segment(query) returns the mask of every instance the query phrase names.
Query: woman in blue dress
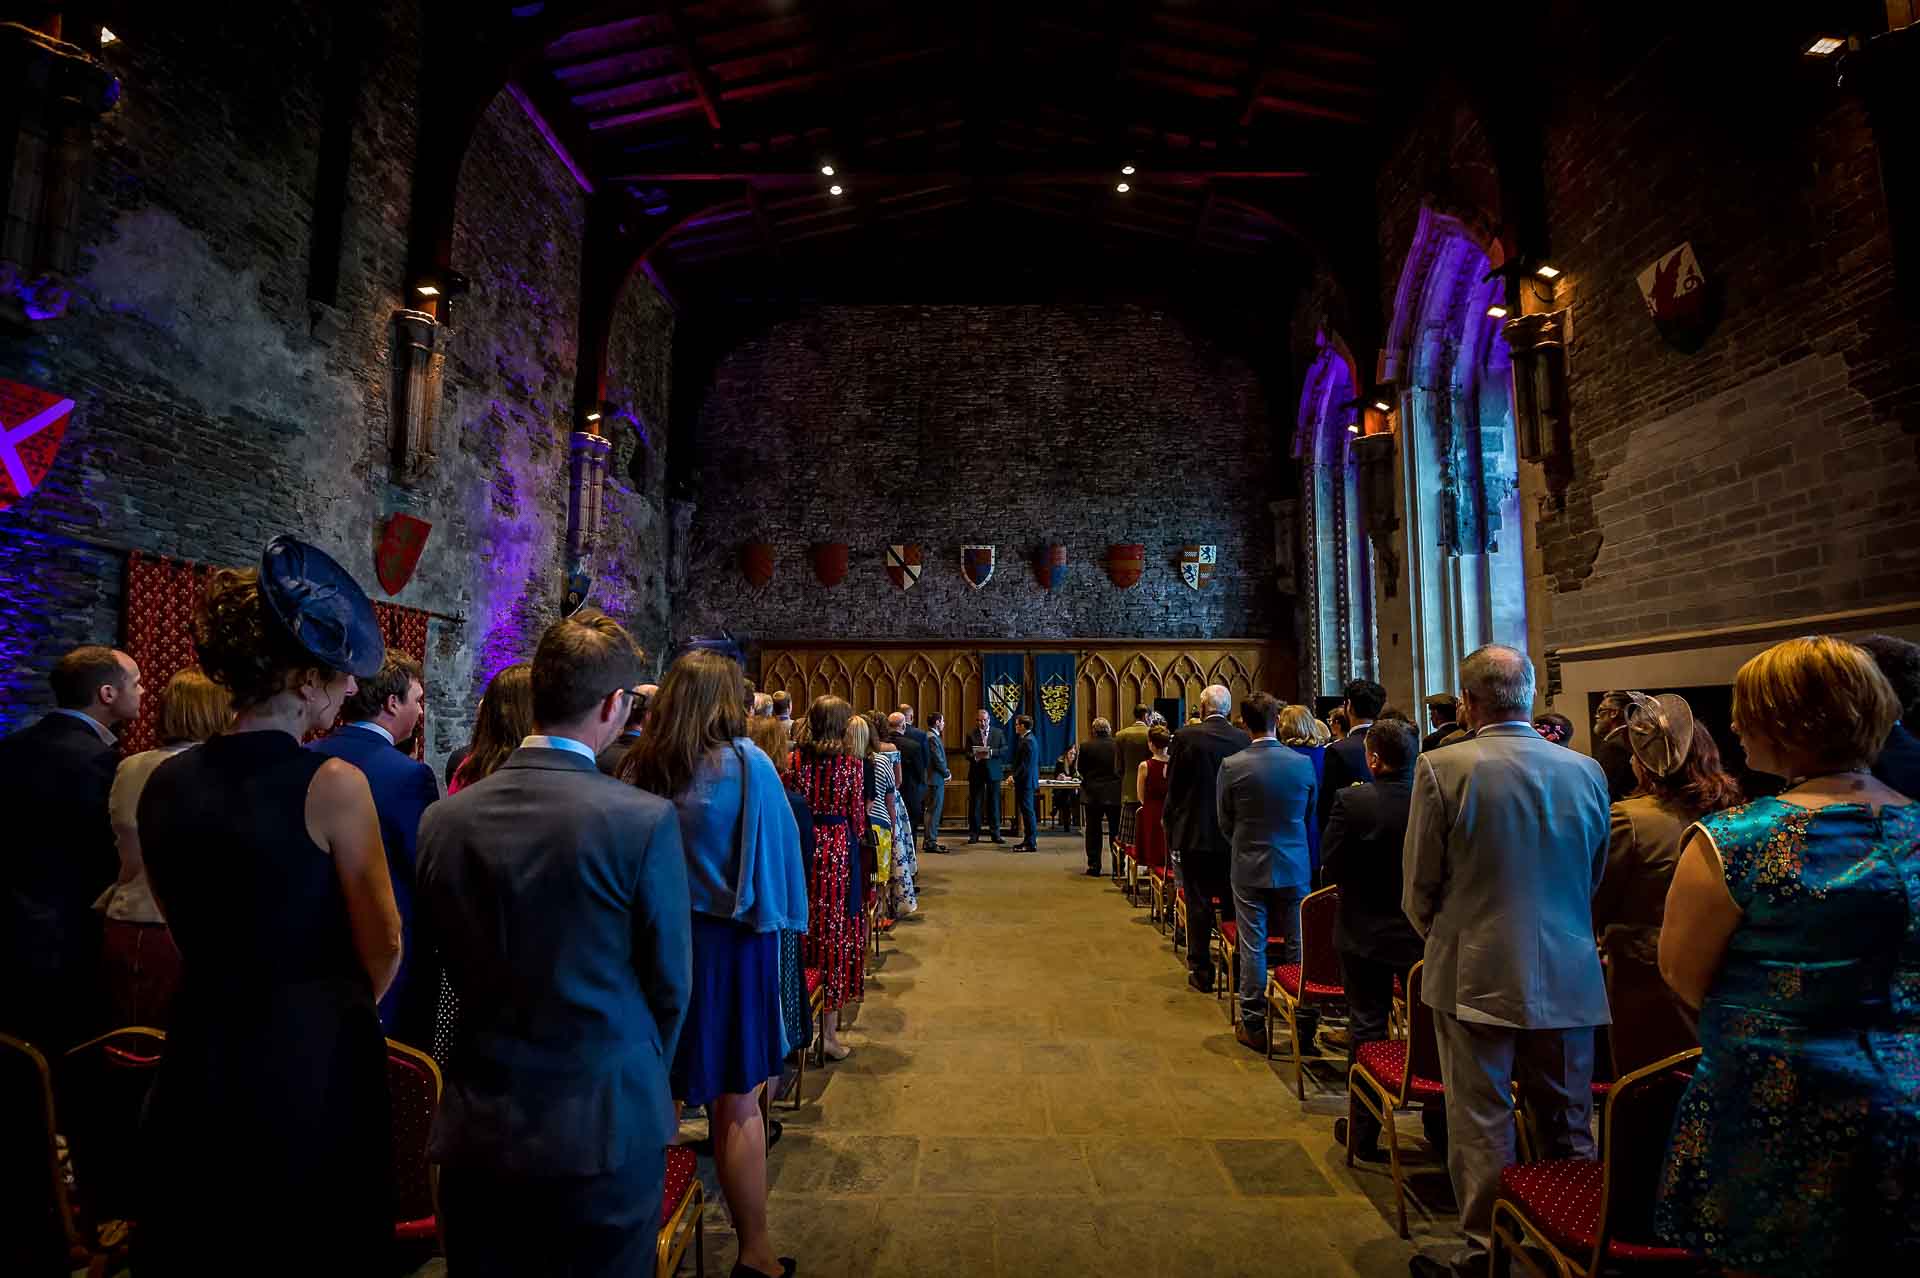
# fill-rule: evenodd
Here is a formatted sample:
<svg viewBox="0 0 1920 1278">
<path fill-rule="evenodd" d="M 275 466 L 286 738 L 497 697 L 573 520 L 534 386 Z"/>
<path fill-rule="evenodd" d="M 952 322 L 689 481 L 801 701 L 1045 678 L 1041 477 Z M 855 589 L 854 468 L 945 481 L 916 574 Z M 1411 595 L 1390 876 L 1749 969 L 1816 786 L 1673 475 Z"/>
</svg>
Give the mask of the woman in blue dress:
<svg viewBox="0 0 1920 1278">
<path fill-rule="evenodd" d="M 793 1260 L 775 1255 L 767 1219 L 767 1133 L 760 1106 L 761 1088 L 781 1072 L 785 1048 L 780 990 L 780 936 L 783 931 L 806 931 L 808 895 L 798 831 L 785 788 L 773 763 L 747 736 L 739 665 L 717 652 L 695 649 L 673 662 L 651 706 L 647 730 L 621 763 L 620 777 L 674 802 L 678 813 L 692 908 L 693 989 L 669 1078 L 677 1101 L 709 1108 L 716 1169 L 740 1243 L 734 1278 L 793 1273 Z"/>
<path fill-rule="evenodd" d="M 1659 945 L 1661 970 L 1680 997 L 1700 1009 L 1701 1061 L 1679 1109 L 1656 1212 L 1665 1238 L 1711 1257 L 1731 1273 L 1805 1275 L 1859 1272 L 1913 1273 L 1920 1261 L 1920 987 L 1920 809 L 1867 771 L 1899 712 L 1893 692 L 1866 652 L 1847 642 L 1823 637 L 1783 642 L 1742 666 L 1734 688 L 1734 724 L 1753 768 L 1792 779 L 1784 793 L 1708 816 L 1691 828 L 1669 893 Z"/>
<path fill-rule="evenodd" d="M 1277 735 L 1282 743 L 1307 758 L 1313 769 L 1316 792 L 1322 784 L 1325 766 L 1326 742 L 1317 730 L 1319 726 L 1308 706 L 1295 704 L 1283 708 L 1277 721 Z M 1321 829 L 1319 822 L 1310 813 L 1306 825 L 1310 864 L 1316 885 L 1319 873 Z"/>
</svg>

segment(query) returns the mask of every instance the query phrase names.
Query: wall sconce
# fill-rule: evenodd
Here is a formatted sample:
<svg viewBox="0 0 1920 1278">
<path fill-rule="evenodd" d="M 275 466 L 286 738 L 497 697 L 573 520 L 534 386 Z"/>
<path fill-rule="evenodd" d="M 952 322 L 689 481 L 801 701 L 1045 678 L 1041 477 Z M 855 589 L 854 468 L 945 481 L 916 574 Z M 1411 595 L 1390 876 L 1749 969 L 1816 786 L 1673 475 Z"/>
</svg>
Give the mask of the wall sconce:
<svg viewBox="0 0 1920 1278">
<path fill-rule="evenodd" d="M 580 560 L 592 549 L 597 540 L 602 525 L 604 484 L 608 461 L 611 453 L 611 440 L 598 432 L 600 414 L 596 409 L 587 415 L 583 429 L 574 432 L 571 437 L 570 460 L 570 480 L 567 541 L 570 560 Z"/>
<path fill-rule="evenodd" d="M 444 354 L 437 342 L 443 327 L 431 312 L 403 308 L 395 313 L 395 383 L 390 442 L 394 481 L 412 488 L 427 476 L 434 460 L 435 423 L 440 400 Z"/>
<path fill-rule="evenodd" d="M 1572 448 L 1567 380 L 1567 345 L 1570 334 L 1570 308 L 1515 317 L 1502 326 L 1510 354 L 1517 453 L 1522 460 L 1542 464 L 1552 498 L 1558 507 L 1572 476 Z"/>
<path fill-rule="evenodd" d="M 1350 441 L 1350 449 L 1358 471 L 1358 486 L 1364 511 L 1365 527 L 1372 545 L 1386 595 L 1390 598 L 1396 594 L 1399 568 L 1391 538 L 1400 526 L 1396 511 L 1396 491 L 1397 487 L 1395 435 L 1389 431 L 1358 436 Z"/>
</svg>

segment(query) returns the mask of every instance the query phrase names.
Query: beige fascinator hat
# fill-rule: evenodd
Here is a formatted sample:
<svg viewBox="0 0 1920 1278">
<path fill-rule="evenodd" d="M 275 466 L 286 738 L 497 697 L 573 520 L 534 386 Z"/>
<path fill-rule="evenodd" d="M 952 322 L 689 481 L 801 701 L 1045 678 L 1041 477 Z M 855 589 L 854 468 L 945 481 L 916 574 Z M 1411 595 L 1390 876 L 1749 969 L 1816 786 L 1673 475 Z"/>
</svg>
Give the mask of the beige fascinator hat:
<svg viewBox="0 0 1920 1278">
<path fill-rule="evenodd" d="M 1665 693 L 1650 697 L 1640 692 L 1628 692 L 1621 725 L 1608 734 L 1608 740 L 1624 740 L 1636 761 L 1650 774 L 1660 777 L 1670 776 L 1682 767 L 1690 751 L 1695 720 L 1688 701 L 1676 694 Z"/>
</svg>

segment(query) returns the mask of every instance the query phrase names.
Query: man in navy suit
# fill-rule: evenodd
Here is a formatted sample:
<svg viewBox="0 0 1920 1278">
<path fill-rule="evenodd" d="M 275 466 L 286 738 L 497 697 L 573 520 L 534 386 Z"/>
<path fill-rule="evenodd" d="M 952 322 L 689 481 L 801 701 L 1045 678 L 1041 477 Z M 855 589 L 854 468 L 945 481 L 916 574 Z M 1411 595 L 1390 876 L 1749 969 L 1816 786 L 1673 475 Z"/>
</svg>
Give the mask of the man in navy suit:
<svg viewBox="0 0 1920 1278">
<path fill-rule="evenodd" d="M 390 649 L 378 675 L 361 683 L 342 708 L 343 726 L 309 748 L 352 764 L 364 774 L 374 797 L 396 903 L 402 922 L 402 963 L 398 974 L 378 1008 L 386 1032 L 403 1041 L 419 1044 L 431 1041 L 433 1004 L 438 982 L 419 979 L 427 966 L 418 960 L 412 923 L 418 831 L 426 808 L 441 796 L 432 768 L 403 752 L 425 712 L 422 665 L 404 654 Z"/>
<path fill-rule="evenodd" d="M 1352 724 L 1346 736 L 1326 749 L 1317 812 L 1318 824 L 1323 833 L 1331 813 L 1333 797 L 1346 787 L 1371 781 L 1365 755 L 1365 736 L 1385 704 L 1386 696 L 1384 688 L 1373 680 L 1357 679 L 1346 684 L 1344 707 Z"/>
<path fill-rule="evenodd" d="M 138 717 L 143 689 L 138 665 L 126 653 L 91 645 L 73 650 L 56 663 L 50 679 L 57 707 L 36 723 L 0 740 L 0 806 L 7 814 L 8 834 L 0 844 L 0 1031 L 31 1041 L 51 1058 L 98 1029 L 104 1007 L 98 981 L 102 934 L 94 900 L 115 881 L 120 862 L 108 812 L 108 798 L 118 761 L 114 729 Z"/>
<path fill-rule="evenodd" d="M 1168 784 L 1164 820 L 1169 847 L 1179 854 L 1179 868 L 1187 905 L 1189 984 L 1203 993 L 1213 992 L 1213 969 L 1207 946 L 1214 922 L 1213 900 L 1230 901 L 1231 842 L 1219 825 L 1216 789 L 1223 761 L 1250 745 L 1250 735 L 1227 721 L 1232 693 L 1223 685 L 1209 685 L 1200 695 L 1201 722 L 1184 725 L 1173 737 L 1167 771 Z"/>
<path fill-rule="evenodd" d="M 986 827 L 993 843 L 1003 843 L 1000 820 L 1000 786 L 1005 774 L 1007 748 L 1004 734 L 992 724 L 989 712 L 983 708 L 977 712 L 975 728 L 968 734 L 965 743 L 969 759 L 969 844 L 980 842 L 982 827 Z"/>
<path fill-rule="evenodd" d="M 621 626 L 588 611 L 552 624 L 541 638 L 531 668 L 535 729 L 499 770 L 431 808 L 421 830 L 419 897 L 423 926 L 439 942 L 460 1008 L 444 1096 L 432 1130 L 431 1157 L 442 1166 L 440 1205 L 449 1271 L 464 1277 L 562 1273 L 583 1278 L 652 1272 L 668 1145 L 677 1129 L 668 1080 L 691 992 L 691 907 L 677 814 L 671 802 L 599 773 L 595 755 L 623 729 L 642 670 L 640 653 Z"/>
<path fill-rule="evenodd" d="M 916 844 L 923 847 L 924 809 L 926 800 L 929 762 L 928 734 L 915 725 L 914 708 L 908 703 L 901 703 L 900 707 L 888 720 L 900 720 L 895 729 L 901 754 L 900 790 L 907 807 Z"/>
<path fill-rule="evenodd" d="M 1032 732 L 1032 719 L 1026 715 L 1017 715 L 1013 722 L 1015 737 L 1010 767 L 1013 779 L 1015 807 L 1024 835 L 1012 851 L 1037 851 L 1037 794 L 1039 762 L 1037 744 Z"/>
</svg>

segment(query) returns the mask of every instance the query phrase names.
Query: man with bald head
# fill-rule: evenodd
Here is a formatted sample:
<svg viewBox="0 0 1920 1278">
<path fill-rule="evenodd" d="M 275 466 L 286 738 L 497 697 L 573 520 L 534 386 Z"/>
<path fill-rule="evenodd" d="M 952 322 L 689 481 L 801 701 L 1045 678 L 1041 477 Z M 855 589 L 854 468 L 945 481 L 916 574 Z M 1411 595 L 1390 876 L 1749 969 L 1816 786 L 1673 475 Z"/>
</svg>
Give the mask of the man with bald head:
<svg viewBox="0 0 1920 1278">
<path fill-rule="evenodd" d="M 927 847 L 927 841 L 924 836 L 924 810 L 927 794 L 929 754 L 927 733 L 915 725 L 914 708 L 903 702 L 889 717 L 889 724 L 901 754 L 899 787 L 908 811 L 917 847 Z"/>
<path fill-rule="evenodd" d="M 1189 985 L 1202 992 L 1213 992 L 1213 971 L 1208 945 L 1214 922 L 1213 900 L 1227 900 L 1230 844 L 1220 827 L 1217 814 L 1217 779 L 1223 760 L 1249 747 L 1251 736 L 1227 720 L 1232 693 L 1222 685 L 1206 687 L 1199 697 L 1200 722 L 1184 725 L 1171 741 L 1164 819 L 1169 846 L 1177 855 L 1187 900 Z"/>
</svg>

